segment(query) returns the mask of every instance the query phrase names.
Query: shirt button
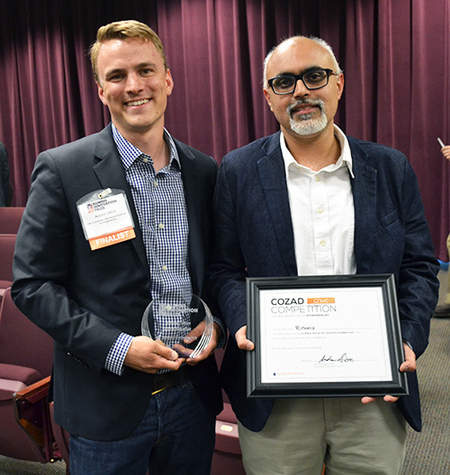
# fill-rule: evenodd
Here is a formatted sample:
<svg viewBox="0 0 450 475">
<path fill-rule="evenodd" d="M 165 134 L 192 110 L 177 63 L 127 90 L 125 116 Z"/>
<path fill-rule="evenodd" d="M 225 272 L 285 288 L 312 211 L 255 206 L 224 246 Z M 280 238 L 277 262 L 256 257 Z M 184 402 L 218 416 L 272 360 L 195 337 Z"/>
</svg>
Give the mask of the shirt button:
<svg viewBox="0 0 450 475">
<path fill-rule="evenodd" d="M 150 162 L 149 161 L 149 159 L 147 158 L 143 158 L 143 162 L 146 163 Z"/>
<path fill-rule="evenodd" d="M 154 186 L 157 187 L 158 185 L 157 181 L 154 181 Z"/>
<path fill-rule="evenodd" d="M 165 265 L 163 265 L 162 268 L 163 271 L 167 271 L 167 266 Z"/>
<path fill-rule="evenodd" d="M 320 177 L 316 176 L 315 179 L 316 182 L 320 182 Z"/>
<path fill-rule="evenodd" d="M 323 209 L 322 208 L 318 208 L 317 212 L 320 214 L 323 213 Z"/>
<path fill-rule="evenodd" d="M 164 224 L 163 223 L 159 223 L 158 227 L 160 228 L 158 229 L 164 229 Z"/>
<path fill-rule="evenodd" d="M 325 245 L 326 247 L 326 242 L 327 241 L 324 240 L 320 241 L 320 246 L 324 247 Z"/>
</svg>

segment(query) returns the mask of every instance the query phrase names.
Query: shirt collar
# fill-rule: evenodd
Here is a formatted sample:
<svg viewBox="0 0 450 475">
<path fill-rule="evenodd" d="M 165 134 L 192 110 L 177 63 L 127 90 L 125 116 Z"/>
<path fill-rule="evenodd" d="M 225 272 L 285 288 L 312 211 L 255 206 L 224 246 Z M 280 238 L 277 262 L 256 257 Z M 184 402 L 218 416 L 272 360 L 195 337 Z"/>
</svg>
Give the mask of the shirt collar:
<svg viewBox="0 0 450 475">
<path fill-rule="evenodd" d="M 352 178 L 354 178 L 352 157 L 350 147 L 346 136 L 338 126 L 334 124 L 334 133 L 340 144 L 341 152 L 336 164 L 330 165 L 321 170 L 322 171 L 332 172 L 346 165 Z M 293 164 L 297 167 L 301 168 L 305 170 L 309 170 L 308 168 L 298 164 L 288 149 L 283 132 L 280 135 L 280 144 L 285 165 L 286 178 L 288 177 L 289 167 Z"/>
<path fill-rule="evenodd" d="M 142 155 L 147 155 L 141 151 L 122 136 L 113 123 L 112 124 L 113 138 L 119 152 L 123 165 L 126 170 L 129 169 L 136 159 Z M 169 148 L 169 166 L 173 165 L 173 162 L 177 163 L 180 170 L 181 168 L 181 164 L 174 140 L 167 130 L 164 127 L 163 137 Z"/>
</svg>

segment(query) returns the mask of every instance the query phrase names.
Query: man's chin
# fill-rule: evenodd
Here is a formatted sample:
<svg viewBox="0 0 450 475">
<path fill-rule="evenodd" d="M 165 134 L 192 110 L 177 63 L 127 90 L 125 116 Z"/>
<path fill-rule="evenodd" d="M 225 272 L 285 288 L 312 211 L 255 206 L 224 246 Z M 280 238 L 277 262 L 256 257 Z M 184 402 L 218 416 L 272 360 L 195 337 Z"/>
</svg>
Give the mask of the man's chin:
<svg viewBox="0 0 450 475">
<path fill-rule="evenodd" d="M 290 124 L 291 130 L 300 136 L 308 136 L 317 134 L 323 131 L 326 127 L 326 123 L 324 124 L 315 120 L 310 120 L 302 119 L 302 121 L 295 120 L 291 120 Z"/>
</svg>

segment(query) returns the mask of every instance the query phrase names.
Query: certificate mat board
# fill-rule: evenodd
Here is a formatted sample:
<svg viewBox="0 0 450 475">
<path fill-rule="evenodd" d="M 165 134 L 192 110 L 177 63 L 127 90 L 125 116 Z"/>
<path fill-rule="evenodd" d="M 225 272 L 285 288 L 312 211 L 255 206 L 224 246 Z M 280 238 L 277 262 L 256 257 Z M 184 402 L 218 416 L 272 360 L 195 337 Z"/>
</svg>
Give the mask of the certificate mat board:
<svg viewBox="0 0 450 475">
<path fill-rule="evenodd" d="M 351 397 L 392 395 L 397 396 L 408 395 L 407 376 L 398 370 L 404 358 L 394 276 L 383 275 L 343 275 L 267 278 L 247 278 L 247 335 L 255 344 L 255 350 L 247 353 L 247 397 Z"/>
</svg>

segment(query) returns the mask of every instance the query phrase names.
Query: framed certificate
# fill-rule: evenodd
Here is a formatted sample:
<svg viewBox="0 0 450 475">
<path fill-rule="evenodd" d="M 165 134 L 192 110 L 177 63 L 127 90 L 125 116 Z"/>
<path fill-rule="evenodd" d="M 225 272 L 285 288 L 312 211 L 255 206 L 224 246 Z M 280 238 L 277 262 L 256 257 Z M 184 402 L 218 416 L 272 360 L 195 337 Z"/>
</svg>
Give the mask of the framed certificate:
<svg viewBox="0 0 450 475">
<path fill-rule="evenodd" d="M 384 275 L 344 275 L 268 278 L 247 278 L 247 335 L 255 344 L 255 350 L 247 353 L 247 397 L 324 397 L 408 395 L 407 375 L 398 371 L 404 357 L 396 295 L 394 276 Z"/>
</svg>

